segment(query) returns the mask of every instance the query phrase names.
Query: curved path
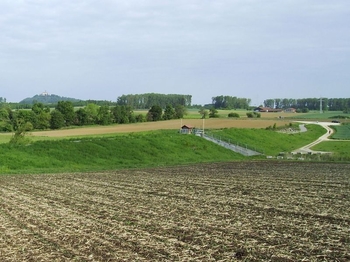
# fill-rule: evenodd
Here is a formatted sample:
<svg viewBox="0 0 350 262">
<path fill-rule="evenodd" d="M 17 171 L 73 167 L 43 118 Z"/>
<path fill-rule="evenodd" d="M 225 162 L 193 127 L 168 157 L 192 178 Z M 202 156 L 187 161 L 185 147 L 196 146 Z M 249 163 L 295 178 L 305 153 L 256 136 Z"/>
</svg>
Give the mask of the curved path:
<svg viewBox="0 0 350 262">
<path fill-rule="evenodd" d="M 318 153 L 325 154 L 330 152 L 316 151 L 310 149 L 317 144 L 322 142 L 325 141 L 330 140 L 329 137 L 330 136 L 332 135 L 334 131 L 330 126 L 340 125 L 339 123 L 325 122 L 319 122 L 301 121 L 297 121 L 304 124 L 316 124 L 320 125 L 326 129 L 328 131 L 327 132 L 316 140 L 309 144 L 293 151 L 292 152 L 293 154 L 302 153 Z"/>
</svg>

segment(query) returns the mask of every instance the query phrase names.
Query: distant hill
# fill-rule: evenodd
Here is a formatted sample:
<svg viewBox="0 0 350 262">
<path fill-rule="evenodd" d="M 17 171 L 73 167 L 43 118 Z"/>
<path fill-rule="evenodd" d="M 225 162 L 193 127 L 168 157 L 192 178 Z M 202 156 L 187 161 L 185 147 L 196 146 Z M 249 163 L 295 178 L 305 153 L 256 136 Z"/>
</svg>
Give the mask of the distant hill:
<svg viewBox="0 0 350 262">
<path fill-rule="evenodd" d="M 60 101 L 65 101 L 78 102 L 82 100 L 78 99 L 59 96 L 54 94 L 48 94 L 47 92 L 43 92 L 43 93 L 34 96 L 30 98 L 26 98 L 19 102 L 21 104 L 32 104 L 36 102 L 40 102 L 44 104 L 55 104 L 59 102 Z"/>
</svg>

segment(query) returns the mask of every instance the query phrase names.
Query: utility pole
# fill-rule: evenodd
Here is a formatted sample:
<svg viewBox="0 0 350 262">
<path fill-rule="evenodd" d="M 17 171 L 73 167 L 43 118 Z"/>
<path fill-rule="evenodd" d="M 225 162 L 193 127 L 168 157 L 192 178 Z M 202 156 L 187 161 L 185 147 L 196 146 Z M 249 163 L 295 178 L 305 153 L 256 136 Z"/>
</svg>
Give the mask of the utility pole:
<svg viewBox="0 0 350 262">
<path fill-rule="evenodd" d="M 204 127 L 205 117 L 203 117 L 203 136 L 204 134 Z"/>
<path fill-rule="evenodd" d="M 322 107 L 322 97 L 320 97 L 320 114 L 324 113 L 323 112 Z"/>
</svg>

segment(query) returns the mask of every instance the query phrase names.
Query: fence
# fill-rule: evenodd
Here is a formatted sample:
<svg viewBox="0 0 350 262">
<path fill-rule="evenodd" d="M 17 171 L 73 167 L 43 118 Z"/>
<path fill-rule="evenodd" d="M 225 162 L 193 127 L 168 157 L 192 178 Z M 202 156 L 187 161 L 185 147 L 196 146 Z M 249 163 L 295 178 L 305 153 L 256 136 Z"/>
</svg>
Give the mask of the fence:
<svg viewBox="0 0 350 262">
<path fill-rule="evenodd" d="M 204 135 L 202 132 L 201 136 L 207 140 L 208 140 L 226 148 L 234 151 L 243 155 L 248 156 L 260 155 L 264 153 L 263 152 L 259 152 L 258 150 L 254 148 L 248 147 L 248 145 L 240 144 L 237 142 L 232 141 L 229 139 L 226 141 L 222 139 L 218 136 L 215 136 L 212 134 L 205 133 Z"/>
</svg>

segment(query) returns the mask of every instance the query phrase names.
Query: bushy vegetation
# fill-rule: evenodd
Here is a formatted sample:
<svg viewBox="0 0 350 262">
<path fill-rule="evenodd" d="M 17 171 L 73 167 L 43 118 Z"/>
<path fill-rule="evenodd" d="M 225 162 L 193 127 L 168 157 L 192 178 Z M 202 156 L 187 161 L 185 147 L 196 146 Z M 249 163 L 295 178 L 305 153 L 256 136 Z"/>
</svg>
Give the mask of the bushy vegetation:
<svg viewBox="0 0 350 262">
<path fill-rule="evenodd" d="M 200 162 L 226 161 L 233 160 L 241 160 L 245 158 L 240 155 L 215 144 L 193 135 L 181 135 L 175 131 L 159 131 L 147 133 L 132 133 L 128 135 L 103 137 L 104 138 L 93 138 L 75 139 L 51 141 L 38 141 L 28 145 L 19 145 L 14 147 L 9 144 L 0 144 L 0 173 L 21 173 L 44 172 L 68 172 L 88 170 L 92 170 L 145 167 L 161 166 L 166 165 L 175 165 Z"/>
<path fill-rule="evenodd" d="M 260 118 L 261 116 L 261 114 L 257 112 L 253 111 L 254 112 L 247 112 L 246 114 L 248 118 Z"/>
<path fill-rule="evenodd" d="M 239 114 L 234 112 L 230 112 L 228 115 L 229 118 L 240 118 L 240 115 Z"/>
<path fill-rule="evenodd" d="M 123 124 L 150 121 L 177 119 L 183 118 L 186 113 L 186 108 L 180 104 L 174 107 L 171 105 L 167 105 L 164 111 L 160 106 L 156 105 L 152 106 L 146 115 L 141 114 L 135 115 L 133 110 L 130 106 L 118 105 L 111 107 L 107 105 L 99 105 L 91 103 L 76 110 L 71 101 L 59 101 L 53 110 L 41 103 L 37 103 L 33 104 L 31 110 L 25 109 L 12 111 L 10 107 L 3 105 L 0 108 L 0 132 L 11 132 L 16 130 L 16 123 L 21 122 L 29 123 L 33 126 L 33 130 L 57 129 L 74 126 L 97 125 Z"/>
</svg>

